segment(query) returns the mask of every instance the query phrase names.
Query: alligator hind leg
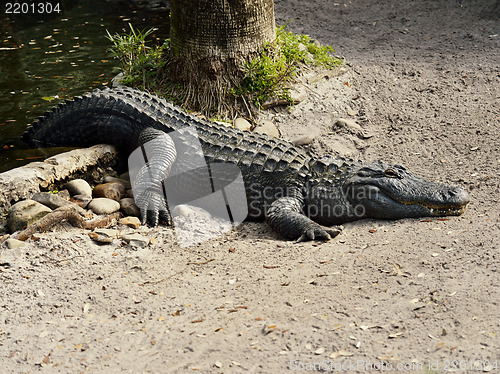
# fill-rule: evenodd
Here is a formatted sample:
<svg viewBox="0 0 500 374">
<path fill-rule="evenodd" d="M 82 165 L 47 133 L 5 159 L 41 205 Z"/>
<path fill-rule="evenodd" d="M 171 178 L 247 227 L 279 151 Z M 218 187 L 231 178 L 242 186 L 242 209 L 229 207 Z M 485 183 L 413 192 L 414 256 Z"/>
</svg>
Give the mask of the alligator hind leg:
<svg viewBox="0 0 500 374">
<path fill-rule="evenodd" d="M 273 229 L 287 238 L 294 239 L 298 242 L 310 240 L 328 240 L 340 234 L 342 228 L 338 227 L 329 229 L 324 228 L 303 214 L 302 203 L 297 197 L 281 197 L 272 203 L 266 214 L 266 220 Z"/>
<path fill-rule="evenodd" d="M 163 182 L 169 174 L 177 155 L 174 142 L 167 133 L 151 128 L 147 128 L 140 133 L 138 141 L 140 147 L 135 150 L 129 157 L 129 166 L 134 197 L 135 202 L 141 213 L 141 218 L 142 224 L 148 222 L 155 227 L 158 223 L 160 218 L 171 224 L 171 218 L 164 189 Z"/>
</svg>

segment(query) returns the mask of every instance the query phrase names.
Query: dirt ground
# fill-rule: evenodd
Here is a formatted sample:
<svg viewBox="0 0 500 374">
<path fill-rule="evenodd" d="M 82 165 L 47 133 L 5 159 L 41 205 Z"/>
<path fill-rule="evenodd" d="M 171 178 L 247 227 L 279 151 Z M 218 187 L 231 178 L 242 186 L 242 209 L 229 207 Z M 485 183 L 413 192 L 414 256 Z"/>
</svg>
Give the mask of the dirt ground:
<svg viewBox="0 0 500 374">
<path fill-rule="evenodd" d="M 0 366 L 2 373 L 46 372 L 55 373 L 193 373 L 277 373 L 290 371 L 430 373 L 461 372 L 499 372 L 500 359 L 499 194 L 499 119 L 499 1 L 355 1 L 351 2 L 276 0 L 276 17 L 279 24 L 292 20 L 288 28 L 332 45 L 347 60 L 347 71 L 339 76 L 316 76 L 305 88 L 307 99 L 289 112 L 272 110 L 265 115 L 279 126 L 283 137 L 291 139 L 304 133 L 316 135 L 312 147 L 320 153 L 332 152 L 402 164 L 428 179 L 459 185 L 469 190 L 472 199 L 464 215 L 444 220 L 359 221 L 345 225 L 343 234 L 325 244 L 286 242 L 261 223 L 246 223 L 228 235 L 186 249 L 176 245 L 171 229 L 142 229 L 156 241 L 145 249 L 94 244 L 83 230 L 71 229 L 40 235 L 40 240 L 14 250 L 1 249 Z M 332 126 L 337 118 L 353 119 L 360 125 L 365 136 Z"/>
</svg>

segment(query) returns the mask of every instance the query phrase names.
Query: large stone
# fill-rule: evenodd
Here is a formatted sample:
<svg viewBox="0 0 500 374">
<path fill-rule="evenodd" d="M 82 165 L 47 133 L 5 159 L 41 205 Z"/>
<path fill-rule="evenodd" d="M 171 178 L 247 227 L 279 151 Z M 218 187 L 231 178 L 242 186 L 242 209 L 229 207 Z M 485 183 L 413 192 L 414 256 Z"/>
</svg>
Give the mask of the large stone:
<svg viewBox="0 0 500 374">
<path fill-rule="evenodd" d="M 9 211 L 7 219 L 7 226 L 10 232 L 14 232 L 32 224 L 52 211 L 51 209 L 44 205 L 36 201 L 28 199 L 28 200 L 21 201 L 13 205 Z"/>
<path fill-rule="evenodd" d="M 34 162 L 22 167 L 16 168 L 0 174 L 0 213 L 6 213 L 14 202 L 30 198 L 33 194 L 47 188 L 63 180 L 76 173 L 89 172 L 95 167 L 100 164 L 108 165 L 113 162 L 117 154 L 115 147 L 110 145 L 102 144 L 87 148 L 74 150 L 53 156 L 42 162 Z"/>
<path fill-rule="evenodd" d="M 254 132 L 265 134 L 269 136 L 278 138 L 280 136 L 279 131 L 273 122 L 266 120 L 262 120 L 254 130 Z"/>
<path fill-rule="evenodd" d="M 120 202 L 120 208 L 123 213 L 127 216 L 132 216 L 139 217 L 140 215 L 140 211 L 135 202 L 133 198 L 123 198 Z"/>
<path fill-rule="evenodd" d="M 312 135 L 305 135 L 298 137 L 293 140 L 292 143 L 297 146 L 301 146 L 310 144 L 314 139 L 314 136 Z"/>
<path fill-rule="evenodd" d="M 141 224 L 141 222 L 137 217 L 133 217 L 129 216 L 127 217 L 121 218 L 119 222 L 122 224 L 135 229 L 139 228 Z"/>
<path fill-rule="evenodd" d="M 64 187 L 65 188 L 69 191 L 72 196 L 77 195 L 83 195 L 92 196 L 92 189 L 88 182 L 82 179 L 76 179 L 67 183 Z"/>
<path fill-rule="evenodd" d="M 120 203 L 114 200 L 106 198 L 94 198 L 88 205 L 88 209 L 91 209 L 94 213 L 99 215 L 106 214 L 110 214 L 116 212 L 120 209 Z"/>
<path fill-rule="evenodd" d="M 233 126 L 237 129 L 244 131 L 250 131 L 250 130 L 252 126 L 250 122 L 243 118 L 236 118 L 233 122 Z"/>
<path fill-rule="evenodd" d="M 126 190 L 124 185 L 120 183 L 113 182 L 109 183 L 100 184 L 95 187 L 92 192 L 92 197 L 103 197 L 111 199 L 116 201 L 120 201 L 121 197 L 126 195 Z"/>
<path fill-rule="evenodd" d="M 126 234 L 121 236 L 121 240 L 122 239 L 127 243 L 132 245 L 133 246 L 142 248 L 147 247 L 150 241 L 149 238 L 146 237 L 136 233 L 131 233 L 133 234 Z"/>
<path fill-rule="evenodd" d="M 26 242 L 15 239 L 10 238 L 6 240 L 5 245 L 6 245 L 8 249 L 13 249 L 21 247 L 25 245 L 25 243 Z"/>
<path fill-rule="evenodd" d="M 71 204 L 69 201 L 61 197 L 57 194 L 55 194 L 48 192 L 41 192 L 37 193 L 32 196 L 32 200 L 36 201 L 47 206 L 52 209 L 56 209 L 62 206 L 66 205 Z"/>
<path fill-rule="evenodd" d="M 127 189 L 131 188 L 131 184 L 130 181 L 125 179 L 112 177 L 113 176 L 105 176 L 103 180 L 106 183 L 120 183 L 126 189 Z"/>
</svg>

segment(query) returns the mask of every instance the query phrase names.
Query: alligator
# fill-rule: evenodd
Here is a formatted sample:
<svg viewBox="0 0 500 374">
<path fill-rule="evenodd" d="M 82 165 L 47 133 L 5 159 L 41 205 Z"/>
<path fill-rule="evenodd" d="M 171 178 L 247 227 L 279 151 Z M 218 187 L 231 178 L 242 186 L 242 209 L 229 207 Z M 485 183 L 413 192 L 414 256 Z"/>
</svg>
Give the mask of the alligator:
<svg viewBox="0 0 500 374">
<path fill-rule="evenodd" d="M 60 104 L 34 122 L 23 135 L 24 140 L 35 147 L 67 146 L 86 147 L 101 143 L 110 143 L 127 155 L 151 141 L 153 151 L 147 162 L 147 174 L 138 175 L 138 185 L 142 185 L 143 194 L 134 197 L 141 214 L 142 223 L 156 226 L 160 219 L 169 222 L 169 210 L 162 186 L 177 158 L 176 152 L 183 141 L 182 136 L 174 141 L 170 134 L 187 127 L 195 128 L 207 164 L 225 163 L 236 165 L 241 171 L 247 198 L 249 220 L 264 220 L 277 232 L 289 239 L 302 240 L 327 240 L 337 235 L 341 230 L 334 225 L 365 218 L 388 219 L 416 218 L 427 216 L 461 215 L 469 201 L 468 193 L 462 188 L 428 181 L 414 174 L 401 165 L 390 165 L 381 161 L 371 162 L 332 156 L 320 156 L 281 139 L 231 128 L 191 115 L 154 94 L 120 86 L 115 88 L 99 89 Z M 194 173 L 184 187 L 197 181 Z"/>
</svg>

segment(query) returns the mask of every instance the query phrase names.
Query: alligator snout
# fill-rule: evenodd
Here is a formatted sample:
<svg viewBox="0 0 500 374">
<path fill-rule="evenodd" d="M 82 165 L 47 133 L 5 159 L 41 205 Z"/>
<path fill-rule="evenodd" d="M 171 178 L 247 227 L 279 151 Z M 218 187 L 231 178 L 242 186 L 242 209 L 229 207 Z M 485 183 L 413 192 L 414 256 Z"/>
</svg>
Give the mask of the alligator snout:
<svg viewBox="0 0 500 374">
<path fill-rule="evenodd" d="M 448 204 L 455 206 L 461 207 L 467 205 L 470 200 L 468 192 L 462 188 L 458 187 L 454 187 L 442 192 L 442 200 L 445 205 Z"/>
</svg>

